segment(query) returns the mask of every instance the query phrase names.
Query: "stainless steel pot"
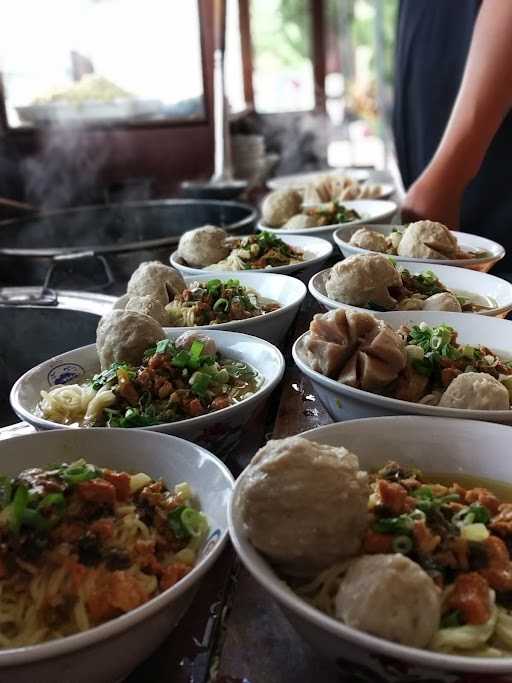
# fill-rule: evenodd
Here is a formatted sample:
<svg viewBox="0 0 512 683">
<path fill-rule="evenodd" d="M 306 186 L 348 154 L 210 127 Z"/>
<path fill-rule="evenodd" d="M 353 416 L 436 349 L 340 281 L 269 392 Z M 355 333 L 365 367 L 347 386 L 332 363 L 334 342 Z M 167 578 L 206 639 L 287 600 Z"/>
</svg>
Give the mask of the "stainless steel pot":
<svg viewBox="0 0 512 683">
<path fill-rule="evenodd" d="M 251 232 L 257 217 L 257 210 L 243 203 L 209 200 L 175 200 L 136 202 L 105 206 L 93 206 L 55 212 L 29 218 L 7 221 L 0 224 L 0 286 L 42 286 L 78 290 L 100 290 L 111 293 L 121 293 L 134 269 L 144 260 L 160 260 L 166 263 L 174 246 L 185 231 L 206 224 L 222 225 L 226 230 L 241 233 Z"/>
<path fill-rule="evenodd" d="M 0 427 L 19 420 L 9 407 L 9 392 L 16 379 L 30 368 L 51 357 L 95 341 L 97 324 L 100 317 L 110 309 L 115 301 L 115 297 L 83 292 L 42 290 L 38 288 L 5 288 L 0 290 Z"/>
</svg>

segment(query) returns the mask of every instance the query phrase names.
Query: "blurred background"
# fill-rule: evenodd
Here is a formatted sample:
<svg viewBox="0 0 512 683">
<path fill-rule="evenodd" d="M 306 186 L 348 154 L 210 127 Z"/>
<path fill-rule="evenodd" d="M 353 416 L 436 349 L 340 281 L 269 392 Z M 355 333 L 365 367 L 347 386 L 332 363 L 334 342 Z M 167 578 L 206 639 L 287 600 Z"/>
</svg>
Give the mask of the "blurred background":
<svg viewBox="0 0 512 683">
<path fill-rule="evenodd" d="M 179 195 L 182 180 L 207 178 L 212 174 L 214 141 L 213 104 L 214 0 L 99 0 L 4 0 L 0 47 L 0 196 L 46 209 Z M 226 0 L 225 79 L 234 173 L 256 187 L 268 177 L 328 167 L 358 166 L 389 170 L 396 177 L 389 122 L 392 99 L 394 36 L 398 0 Z M 5 202 L 2 217 L 11 211 Z"/>
</svg>

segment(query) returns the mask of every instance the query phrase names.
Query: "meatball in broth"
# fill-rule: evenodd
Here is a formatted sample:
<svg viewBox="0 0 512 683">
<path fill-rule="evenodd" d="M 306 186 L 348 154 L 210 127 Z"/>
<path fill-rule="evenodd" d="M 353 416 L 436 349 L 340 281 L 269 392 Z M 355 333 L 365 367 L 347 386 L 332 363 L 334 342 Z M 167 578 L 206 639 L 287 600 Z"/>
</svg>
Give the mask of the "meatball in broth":
<svg viewBox="0 0 512 683">
<path fill-rule="evenodd" d="M 253 545 L 289 574 L 308 575 L 329 567 L 338 560 L 355 555 L 360 549 L 367 525 L 367 512 L 369 492 L 367 473 L 359 470 L 359 458 L 344 448 L 319 444 L 297 436 L 269 442 L 257 452 L 245 473 L 239 495 L 240 508 L 247 533 Z"/>
<path fill-rule="evenodd" d="M 336 616 L 347 625 L 404 645 L 421 648 L 427 646 L 439 627 L 441 608 L 441 599 L 440 592 L 426 572 L 417 564 L 401 554 L 391 555 L 366 555 L 352 561 L 336 597 Z"/>
</svg>

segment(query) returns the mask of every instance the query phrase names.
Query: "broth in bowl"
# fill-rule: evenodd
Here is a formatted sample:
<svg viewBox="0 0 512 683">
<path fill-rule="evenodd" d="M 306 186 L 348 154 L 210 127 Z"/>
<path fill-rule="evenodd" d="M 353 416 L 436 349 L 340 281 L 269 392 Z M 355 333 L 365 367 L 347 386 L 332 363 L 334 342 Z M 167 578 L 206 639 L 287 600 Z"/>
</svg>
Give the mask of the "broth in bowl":
<svg viewBox="0 0 512 683">
<path fill-rule="evenodd" d="M 455 584 L 457 573 L 448 568 L 442 590 L 429 561 L 415 562 L 419 550 L 455 565 L 442 551 L 458 537 L 474 546 L 496 535 L 485 518 L 475 514 L 488 504 L 493 526 L 511 499 L 509 487 L 495 487 L 494 481 L 508 481 L 510 428 L 485 422 L 404 416 L 348 421 L 314 429 L 298 437 L 268 442 L 238 479 L 230 509 L 230 534 L 241 560 L 258 582 L 275 597 L 295 628 L 312 647 L 355 680 L 401 682 L 407 679 L 448 683 L 455 679 L 485 682 L 504 680 L 512 673 L 510 650 L 489 636 L 481 650 L 469 641 L 464 651 L 466 630 L 451 635 L 463 636 L 456 647 L 437 648 L 434 638 L 445 629 L 479 630 L 481 626 L 448 619 L 443 590 Z M 388 519 L 379 532 L 391 536 L 395 546 L 373 546 L 378 552 L 366 552 L 363 545 L 377 520 Z M 437 513 L 450 507 L 452 516 L 461 511 L 449 536 L 437 528 Z M 383 471 L 390 456 L 399 465 L 398 482 L 391 467 L 386 476 Z M 462 574 L 485 570 L 482 555 L 480 565 L 472 562 Z M 379 479 L 392 487 L 380 496 Z M 434 540 L 422 533 L 425 520 Z M 404 493 L 392 490 L 404 481 Z M 497 603 L 508 614 L 508 605 L 502 600 Z M 343 582 L 347 590 L 335 600 Z M 483 532 L 472 524 L 482 524 L 490 534 Z M 275 514 L 280 515 L 280 524 L 275 524 Z M 402 510 L 400 500 L 411 508 Z"/>
</svg>

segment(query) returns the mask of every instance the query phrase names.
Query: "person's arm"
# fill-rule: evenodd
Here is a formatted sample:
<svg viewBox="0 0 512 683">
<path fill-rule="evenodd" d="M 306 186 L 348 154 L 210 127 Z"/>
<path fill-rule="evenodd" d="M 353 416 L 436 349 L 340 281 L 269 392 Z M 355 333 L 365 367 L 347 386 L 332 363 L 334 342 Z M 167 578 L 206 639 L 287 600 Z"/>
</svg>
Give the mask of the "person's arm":
<svg viewBox="0 0 512 683">
<path fill-rule="evenodd" d="M 454 229 L 459 226 L 461 200 L 465 188 L 478 172 L 487 150 L 503 119 L 512 106 L 512 0 L 483 0 L 475 25 L 472 40 L 460 89 L 444 134 L 434 157 L 421 175 L 410 188 L 403 202 L 402 215 L 404 221 L 426 218 L 439 221 Z"/>
</svg>

